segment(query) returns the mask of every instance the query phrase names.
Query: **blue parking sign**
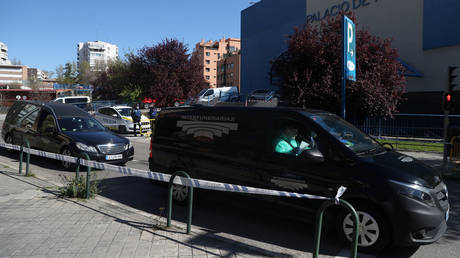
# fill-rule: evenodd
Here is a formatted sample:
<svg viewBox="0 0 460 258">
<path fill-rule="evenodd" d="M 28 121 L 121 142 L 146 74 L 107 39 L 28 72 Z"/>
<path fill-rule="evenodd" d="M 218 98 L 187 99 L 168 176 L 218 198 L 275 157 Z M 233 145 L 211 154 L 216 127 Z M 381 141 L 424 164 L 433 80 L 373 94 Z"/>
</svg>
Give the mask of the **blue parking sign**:
<svg viewBox="0 0 460 258">
<path fill-rule="evenodd" d="M 356 40 L 355 25 L 352 20 L 345 16 L 344 15 L 343 24 L 343 44 L 344 52 L 343 59 L 344 57 L 343 63 L 344 75 L 346 79 L 356 81 Z"/>
</svg>

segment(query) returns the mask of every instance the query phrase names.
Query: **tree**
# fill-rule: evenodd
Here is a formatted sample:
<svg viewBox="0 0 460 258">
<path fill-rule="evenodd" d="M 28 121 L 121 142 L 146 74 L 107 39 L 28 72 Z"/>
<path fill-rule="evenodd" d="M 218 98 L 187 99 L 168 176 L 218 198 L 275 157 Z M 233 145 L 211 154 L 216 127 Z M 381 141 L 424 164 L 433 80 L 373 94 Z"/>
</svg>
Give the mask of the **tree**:
<svg viewBox="0 0 460 258">
<path fill-rule="evenodd" d="M 132 73 L 131 78 L 138 78 L 138 83 L 144 90 L 142 96 L 148 96 L 157 99 L 157 104 L 161 106 L 169 105 L 177 99 L 184 99 L 194 96 L 202 89 L 207 86 L 202 74 L 202 68 L 197 58 L 188 54 L 188 49 L 183 43 L 173 39 L 167 39 L 162 42 L 152 47 L 145 47 L 139 50 L 138 56 L 130 56 Z"/>
<path fill-rule="evenodd" d="M 288 38 L 288 50 L 272 62 L 271 76 L 279 79 L 276 83 L 280 88 L 283 96 L 291 103 L 301 106 L 321 108 L 339 114 L 340 107 L 342 64 L 342 14 L 321 23 L 318 28 L 308 23 L 296 29 L 293 35 Z M 376 115 L 391 116 L 397 111 L 397 107 L 400 102 L 405 89 L 406 82 L 403 74 L 405 68 L 397 61 L 398 55 L 397 50 L 391 47 L 391 39 L 382 39 L 371 34 L 367 31 L 358 29 L 356 33 L 357 71 L 357 82 L 348 81 L 346 93 L 347 113 L 355 116 Z M 350 13 L 346 14 L 354 21 L 354 16 Z"/>
<path fill-rule="evenodd" d="M 91 71 L 91 69 L 90 65 L 87 61 L 83 60 L 85 61 L 80 62 L 78 72 L 78 82 L 82 84 L 87 85 L 92 84 L 95 79 L 95 73 Z"/>
<path fill-rule="evenodd" d="M 58 65 L 60 66 L 57 66 L 55 70 L 56 76 L 56 81 L 60 84 L 64 84 L 64 67 L 62 65 Z"/>
<path fill-rule="evenodd" d="M 75 62 L 67 62 L 64 67 L 64 75 L 63 73 L 64 78 L 63 80 L 64 84 L 71 85 L 76 84 L 78 81 L 78 77 L 77 66 Z"/>
</svg>

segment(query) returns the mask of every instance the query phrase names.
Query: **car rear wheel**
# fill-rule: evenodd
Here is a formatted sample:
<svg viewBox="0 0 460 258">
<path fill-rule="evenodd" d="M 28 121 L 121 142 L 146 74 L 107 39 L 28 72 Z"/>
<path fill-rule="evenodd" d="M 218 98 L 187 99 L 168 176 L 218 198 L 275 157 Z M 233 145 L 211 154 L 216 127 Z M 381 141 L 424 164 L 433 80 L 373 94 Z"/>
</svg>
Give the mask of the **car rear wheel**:
<svg viewBox="0 0 460 258">
<path fill-rule="evenodd" d="M 9 144 L 14 144 L 12 135 L 10 132 L 5 138 L 5 142 Z M 7 149 L 8 152 L 12 152 L 14 150 L 12 149 Z"/>
<path fill-rule="evenodd" d="M 124 134 L 128 133 L 127 132 L 126 126 L 120 125 L 119 128 L 119 133 Z"/>
<path fill-rule="evenodd" d="M 358 249 L 363 252 L 370 252 L 372 253 L 380 251 L 387 247 L 390 242 L 390 229 L 387 220 L 379 210 L 370 205 L 357 203 L 358 204 L 352 204 L 358 215 L 359 226 L 358 241 Z M 340 233 L 341 239 L 348 243 L 351 243 L 353 234 L 353 227 L 354 223 L 352 214 L 347 211 L 343 211 L 340 215 L 337 224 L 338 232 Z"/>
</svg>

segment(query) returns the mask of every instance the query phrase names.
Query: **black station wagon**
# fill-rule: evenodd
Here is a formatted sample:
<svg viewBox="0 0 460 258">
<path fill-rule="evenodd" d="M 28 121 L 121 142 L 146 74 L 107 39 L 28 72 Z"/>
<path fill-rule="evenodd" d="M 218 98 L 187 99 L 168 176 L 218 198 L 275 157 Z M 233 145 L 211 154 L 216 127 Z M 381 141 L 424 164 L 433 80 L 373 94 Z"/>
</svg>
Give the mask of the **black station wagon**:
<svg viewBox="0 0 460 258">
<path fill-rule="evenodd" d="M 20 144 L 25 140 L 29 141 L 31 148 L 72 156 L 80 156 L 81 153 L 87 153 L 91 160 L 115 164 L 124 164 L 128 161 L 133 159 L 134 149 L 128 139 L 119 136 L 107 130 L 104 126 L 85 111 L 73 105 L 53 102 L 18 101 L 10 108 L 3 125 L 2 132 L 2 137 L 7 143 Z M 62 161 L 62 165 L 66 168 L 74 167 L 71 163 Z"/>
</svg>

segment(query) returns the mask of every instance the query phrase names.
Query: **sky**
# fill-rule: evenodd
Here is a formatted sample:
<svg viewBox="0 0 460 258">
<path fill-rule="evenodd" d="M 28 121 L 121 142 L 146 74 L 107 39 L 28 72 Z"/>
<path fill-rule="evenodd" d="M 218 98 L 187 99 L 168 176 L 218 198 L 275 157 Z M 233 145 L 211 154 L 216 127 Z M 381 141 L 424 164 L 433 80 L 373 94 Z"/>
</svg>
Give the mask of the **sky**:
<svg viewBox="0 0 460 258">
<path fill-rule="evenodd" d="M 217 40 L 223 37 L 231 37 L 240 38 L 240 12 L 249 6 L 256 0 L 149 0 L 79 0 L 75 1 L 65 0 L 24 0 L 20 1 L 0 0 L 0 42 L 7 44 L 9 60 L 15 59 L 31 68 L 35 68 L 54 72 L 57 66 L 63 65 L 67 62 L 77 61 L 77 43 L 100 40 L 118 45 L 120 58 L 126 53 L 132 51 L 136 53 L 141 47 L 152 46 L 167 38 L 172 38 L 184 42 L 191 51 L 200 40 Z"/>
</svg>

